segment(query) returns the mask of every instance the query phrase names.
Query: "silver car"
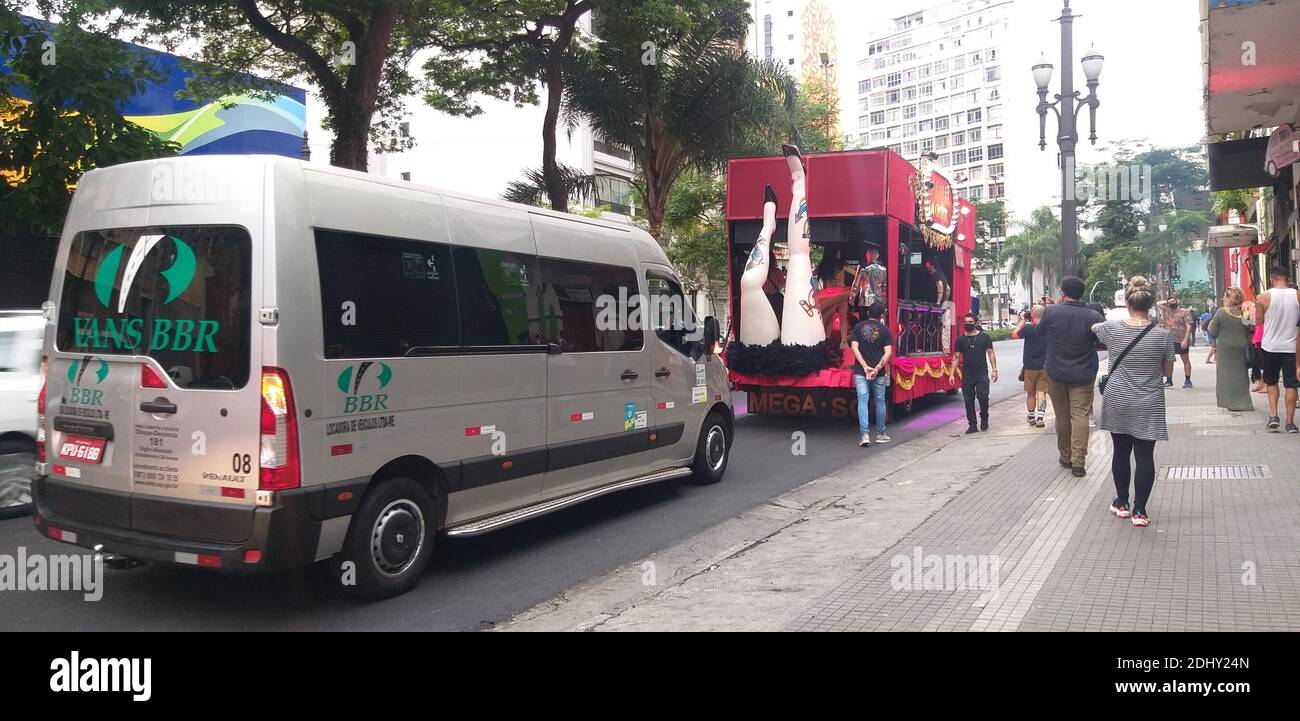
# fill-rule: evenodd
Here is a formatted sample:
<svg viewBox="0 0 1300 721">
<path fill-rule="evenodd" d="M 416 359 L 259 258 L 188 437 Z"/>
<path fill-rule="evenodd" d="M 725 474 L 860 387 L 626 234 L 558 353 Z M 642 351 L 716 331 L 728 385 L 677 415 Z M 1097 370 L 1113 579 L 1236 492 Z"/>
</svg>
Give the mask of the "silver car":
<svg viewBox="0 0 1300 721">
<path fill-rule="evenodd" d="M 40 310 L 28 311 L 0 311 L 0 518 L 27 514 L 31 507 L 31 484 L 37 449 L 37 406 L 40 387 L 41 353 L 45 321 Z"/>
<path fill-rule="evenodd" d="M 621 489 L 686 476 L 708 484 L 723 477 L 732 436 L 733 417 L 713 319 L 698 324 L 680 282 L 658 244 L 641 229 L 275 157 L 211 156 L 138 162 L 89 172 L 77 189 L 62 237 L 51 290 L 55 322 L 45 342 L 47 457 L 34 488 L 42 534 L 117 556 L 229 570 L 267 570 L 330 560 L 340 587 L 370 598 L 399 594 L 415 585 L 440 534 L 471 537 Z"/>
</svg>

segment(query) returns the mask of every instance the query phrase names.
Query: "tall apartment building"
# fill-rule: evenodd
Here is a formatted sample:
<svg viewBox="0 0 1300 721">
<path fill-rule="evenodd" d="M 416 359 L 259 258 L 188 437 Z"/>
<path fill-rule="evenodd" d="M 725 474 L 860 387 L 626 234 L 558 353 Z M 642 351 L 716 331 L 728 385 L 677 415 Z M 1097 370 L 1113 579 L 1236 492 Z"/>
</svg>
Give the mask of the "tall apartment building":
<svg viewBox="0 0 1300 721">
<path fill-rule="evenodd" d="M 754 58 L 779 62 L 805 87 L 812 81 L 830 89 L 829 102 L 834 107 L 839 105 L 837 37 L 835 19 L 828 0 L 750 0 L 750 11 L 752 22 L 746 48 Z M 829 136 L 838 137 L 840 133 L 840 119 L 835 112 L 829 119 L 832 126 Z"/>
<path fill-rule="evenodd" d="M 858 105 L 856 132 L 861 147 L 888 147 L 914 163 L 924 154 L 933 153 L 958 195 L 972 201 L 1005 200 L 1009 189 L 1004 144 L 1004 54 L 1013 0 L 956 0 L 891 19 L 867 31 L 865 43 L 857 49 Z M 976 269 L 986 315 L 1003 321 L 1014 297 L 1028 297 L 1028 291 L 1012 288 L 1004 268 Z M 1006 231 L 991 242 L 1002 244 Z"/>
</svg>

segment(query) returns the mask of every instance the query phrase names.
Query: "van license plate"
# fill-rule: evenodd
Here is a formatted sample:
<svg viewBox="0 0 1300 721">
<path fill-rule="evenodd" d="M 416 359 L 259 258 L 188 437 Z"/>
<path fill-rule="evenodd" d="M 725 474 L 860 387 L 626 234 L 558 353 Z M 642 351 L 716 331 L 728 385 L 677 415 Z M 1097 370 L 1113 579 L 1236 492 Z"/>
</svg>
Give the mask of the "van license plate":
<svg viewBox="0 0 1300 721">
<path fill-rule="evenodd" d="M 66 436 L 57 455 L 62 459 L 96 464 L 101 462 L 106 443 L 105 439 L 77 436 Z"/>
</svg>

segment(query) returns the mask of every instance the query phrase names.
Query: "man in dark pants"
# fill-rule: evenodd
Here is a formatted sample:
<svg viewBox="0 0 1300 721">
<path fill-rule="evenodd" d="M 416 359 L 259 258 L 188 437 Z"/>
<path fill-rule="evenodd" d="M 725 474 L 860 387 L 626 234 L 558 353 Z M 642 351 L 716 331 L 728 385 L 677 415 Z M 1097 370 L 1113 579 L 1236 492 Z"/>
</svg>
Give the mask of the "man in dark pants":
<svg viewBox="0 0 1300 721">
<path fill-rule="evenodd" d="M 1048 377 L 1048 393 L 1055 415 L 1060 466 L 1071 468 L 1075 477 L 1084 477 L 1089 432 L 1088 417 L 1094 398 L 1094 386 L 1098 370 L 1097 341 L 1090 327 L 1104 320 L 1103 316 L 1083 303 L 1084 283 L 1079 277 L 1069 276 L 1061 281 L 1062 301 L 1044 309 L 1037 333 L 1048 342 L 1044 369 Z"/>
<path fill-rule="evenodd" d="M 964 318 L 964 333 L 955 343 L 955 351 L 962 356 L 963 394 L 969 427 L 965 433 L 970 434 L 989 429 L 988 418 L 990 383 L 989 376 L 991 367 L 992 382 L 997 382 L 998 376 L 996 357 L 990 337 L 979 328 L 977 316 L 968 313 Z M 977 428 L 975 407 L 977 399 L 980 407 L 980 420 Z"/>
</svg>

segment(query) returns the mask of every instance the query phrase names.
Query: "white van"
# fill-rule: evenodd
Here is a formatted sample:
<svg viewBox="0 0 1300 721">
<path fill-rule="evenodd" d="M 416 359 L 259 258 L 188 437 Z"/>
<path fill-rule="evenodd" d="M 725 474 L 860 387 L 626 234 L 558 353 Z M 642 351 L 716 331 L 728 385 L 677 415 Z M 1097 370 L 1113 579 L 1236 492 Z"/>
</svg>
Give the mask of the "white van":
<svg viewBox="0 0 1300 721">
<path fill-rule="evenodd" d="M 40 310 L 26 311 L 0 311 L 0 518 L 27 514 L 31 506 L 31 483 L 37 448 L 36 408 L 40 382 L 40 367 L 45 321 Z"/>
<path fill-rule="evenodd" d="M 279 157 L 213 156 L 137 162 L 89 172 L 80 182 L 66 222 L 50 293 L 56 323 L 45 339 L 47 367 L 40 421 L 47 434 L 34 487 L 38 528 L 46 536 L 128 558 L 233 570 L 274 569 L 333 559 L 341 587 L 367 597 L 393 596 L 415 585 L 438 535 L 477 535 L 621 489 L 689 475 L 706 484 L 720 479 L 727 465 L 734 421 L 712 317 L 697 331 L 679 282 L 657 242 L 636 227 L 453 193 Z M 631 310 L 652 306 L 667 309 L 647 320 Z"/>
</svg>

